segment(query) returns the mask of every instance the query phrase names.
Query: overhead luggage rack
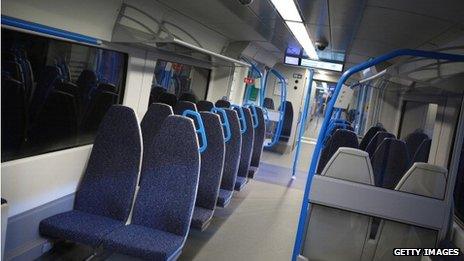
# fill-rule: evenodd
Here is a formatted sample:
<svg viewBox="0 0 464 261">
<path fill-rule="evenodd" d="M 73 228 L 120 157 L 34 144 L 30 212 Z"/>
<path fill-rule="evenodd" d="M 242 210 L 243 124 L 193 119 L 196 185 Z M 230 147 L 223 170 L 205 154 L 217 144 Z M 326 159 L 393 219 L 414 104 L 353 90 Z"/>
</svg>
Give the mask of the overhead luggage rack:
<svg viewBox="0 0 464 261">
<path fill-rule="evenodd" d="M 167 52 L 172 55 L 173 53 L 183 58 L 189 58 L 204 64 L 205 67 L 250 67 L 250 64 L 215 52 L 204 48 L 197 39 L 185 30 L 167 21 L 160 21 L 156 19 L 149 14 L 138 8 L 129 4 L 123 3 L 121 7 L 113 29 L 112 42 L 121 43 L 132 43 L 144 48 L 154 49 L 162 53 Z M 174 28 L 182 33 L 182 37 L 168 29 L 168 27 Z"/>
</svg>

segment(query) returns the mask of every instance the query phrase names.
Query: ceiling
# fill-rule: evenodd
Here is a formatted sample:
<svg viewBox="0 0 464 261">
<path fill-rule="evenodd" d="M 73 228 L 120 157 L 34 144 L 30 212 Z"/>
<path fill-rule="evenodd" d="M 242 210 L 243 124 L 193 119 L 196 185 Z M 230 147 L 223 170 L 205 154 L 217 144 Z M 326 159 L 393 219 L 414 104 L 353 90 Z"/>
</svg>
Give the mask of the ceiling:
<svg viewBox="0 0 464 261">
<path fill-rule="evenodd" d="M 326 40 L 328 44 L 327 48 L 318 54 L 322 58 L 333 60 L 342 57 L 345 63 L 345 68 L 349 68 L 355 64 L 395 49 L 404 48 L 433 49 L 464 35 L 464 0 L 458 0 L 309 0 L 294 0 L 298 5 L 313 41 Z M 231 41 L 250 41 L 279 57 L 283 57 L 283 53 L 288 46 L 299 46 L 294 38 L 272 5 L 269 0 L 255 0 L 248 6 L 241 5 L 238 0 L 159 0 L 157 1 L 215 31 Z"/>
</svg>

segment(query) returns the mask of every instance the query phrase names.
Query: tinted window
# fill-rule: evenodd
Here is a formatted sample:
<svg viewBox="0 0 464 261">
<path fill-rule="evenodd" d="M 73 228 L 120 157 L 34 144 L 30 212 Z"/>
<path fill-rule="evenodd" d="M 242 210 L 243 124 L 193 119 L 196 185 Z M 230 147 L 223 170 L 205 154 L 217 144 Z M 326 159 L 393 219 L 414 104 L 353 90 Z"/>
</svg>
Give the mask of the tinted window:
<svg viewBox="0 0 464 261">
<path fill-rule="evenodd" d="M 2 106 L 1 110 L 2 122 L 2 136 L 1 157 L 2 161 L 6 161 L 63 149 L 92 143 L 100 121 L 106 111 L 111 105 L 121 103 L 124 92 L 127 55 L 119 52 L 73 43 L 6 29 L 2 29 Z"/>
<path fill-rule="evenodd" d="M 152 92 L 150 98 L 150 104 L 157 101 L 157 98 L 160 92 L 167 92 L 175 95 L 182 100 L 183 95 L 187 95 L 197 100 L 206 100 L 210 74 L 211 70 L 199 67 L 178 63 L 171 62 L 162 60 L 158 60 L 156 64 L 152 86 Z M 192 99 L 190 98 L 186 100 Z"/>
</svg>

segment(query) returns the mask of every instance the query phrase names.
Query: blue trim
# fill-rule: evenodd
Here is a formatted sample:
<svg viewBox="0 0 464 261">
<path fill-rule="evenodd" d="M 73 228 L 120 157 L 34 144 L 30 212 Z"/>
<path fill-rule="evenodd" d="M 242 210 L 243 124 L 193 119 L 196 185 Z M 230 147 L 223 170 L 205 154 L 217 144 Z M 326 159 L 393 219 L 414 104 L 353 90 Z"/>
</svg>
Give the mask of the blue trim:
<svg viewBox="0 0 464 261">
<path fill-rule="evenodd" d="M 282 131 L 285 114 L 286 101 L 287 89 L 287 84 L 285 79 L 280 72 L 274 69 L 270 69 L 266 74 L 264 83 L 262 88 L 262 92 L 261 96 L 263 97 L 262 102 L 263 103 L 265 95 L 265 91 L 270 73 L 274 74 L 279 80 L 279 81 L 281 88 L 281 101 L 279 113 L 279 121 L 277 125 L 276 131 L 272 137 L 271 141 L 263 146 L 268 148 L 273 146 L 277 144 L 280 138 L 281 133 Z M 263 104 L 261 104 L 261 107 L 263 107 Z"/>
<path fill-rule="evenodd" d="M 207 142 L 207 138 L 205 129 L 201 116 L 198 112 L 190 110 L 185 110 L 182 115 L 183 116 L 191 118 L 198 123 L 198 129 L 195 129 L 196 133 L 199 135 L 199 139 L 201 139 L 201 144 L 199 148 L 199 152 L 202 153 L 206 150 L 208 144 Z"/>
<path fill-rule="evenodd" d="M 464 62 L 464 55 L 458 55 L 434 52 L 408 49 L 400 49 L 375 58 L 355 66 L 349 69 L 343 73 L 336 86 L 332 98 L 328 104 L 323 124 L 320 131 L 315 149 L 312 158 L 304 193 L 295 242 L 292 256 L 292 260 L 296 261 L 299 254 L 301 253 L 302 245 L 305 236 L 304 233 L 308 214 L 310 210 L 309 197 L 312 181 L 316 170 L 324 140 L 334 109 L 334 105 L 337 98 L 338 97 L 343 85 L 349 77 L 356 73 L 378 64 L 399 56 L 409 56 L 434 59 L 447 60 L 455 62 Z"/>
<path fill-rule="evenodd" d="M 223 128 L 224 132 L 224 142 L 226 143 L 230 140 L 232 135 L 231 132 L 230 124 L 225 110 L 226 109 L 214 107 L 211 109 L 211 113 L 212 112 L 219 115 L 221 120 L 221 124 Z"/>
<path fill-rule="evenodd" d="M 296 173 L 297 166 L 301 149 L 301 142 L 306 126 L 306 120 L 308 115 L 310 104 L 311 93 L 313 80 L 314 73 L 314 69 L 309 69 L 309 76 L 308 80 L 307 91 L 305 100 L 303 113 L 301 119 L 299 131 L 298 135 L 296 151 L 294 157 L 293 162 L 292 173 L 292 177 L 295 177 Z"/>
<path fill-rule="evenodd" d="M 36 23 L 31 22 L 3 15 L 1 17 L 1 23 L 4 25 L 15 27 L 40 33 L 54 36 L 71 40 L 84 43 L 95 45 L 101 44 L 101 41 L 96 38 L 91 37 L 80 34 L 67 31 L 47 26 Z"/>
<path fill-rule="evenodd" d="M 233 109 L 238 113 L 240 124 L 240 130 L 241 134 L 244 134 L 247 130 L 247 126 L 243 109 L 241 106 L 232 104 L 231 107 Z"/>
</svg>

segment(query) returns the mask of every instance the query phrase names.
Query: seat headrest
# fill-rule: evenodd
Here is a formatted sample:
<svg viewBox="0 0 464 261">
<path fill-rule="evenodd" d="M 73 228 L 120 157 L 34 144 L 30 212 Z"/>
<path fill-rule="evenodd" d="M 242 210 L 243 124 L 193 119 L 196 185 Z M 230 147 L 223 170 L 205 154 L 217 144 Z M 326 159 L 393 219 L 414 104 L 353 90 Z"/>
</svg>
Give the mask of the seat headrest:
<svg viewBox="0 0 464 261">
<path fill-rule="evenodd" d="M 376 186 L 393 189 L 404 174 L 409 166 L 410 163 L 406 145 L 404 142 L 393 138 L 385 138 L 371 158 L 371 163 L 373 168 L 374 174 L 376 181 Z"/>
<path fill-rule="evenodd" d="M 182 115 L 182 113 L 186 110 L 198 111 L 197 110 L 196 105 L 193 103 L 188 101 L 180 100 L 179 100 L 174 108 L 174 113 L 177 115 Z"/>
<path fill-rule="evenodd" d="M 188 101 L 194 103 L 196 103 L 198 100 L 196 96 L 192 93 L 182 93 L 179 98 L 179 100 L 184 101 Z"/>
<path fill-rule="evenodd" d="M 263 103 L 263 107 L 271 110 L 274 110 L 275 108 L 274 102 L 272 98 L 264 98 Z"/>
<path fill-rule="evenodd" d="M 422 163 L 416 162 L 406 173 L 401 179 L 395 188 L 395 190 L 412 193 L 418 195 L 440 199 L 444 199 L 446 187 L 447 173 L 447 169 L 442 167 L 426 163 Z"/>
<path fill-rule="evenodd" d="M 231 103 L 229 101 L 223 100 L 220 100 L 216 101 L 215 105 L 216 107 L 225 108 L 229 108 L 231 107 Z"/>
<path fill-rule="evenodd" d="M 209 101 L 204 100 L 202 101 L 198 101 L 196 105 L 197 106 L 197 110 L 200 111 L 211 111 L 212 108 L 214 108 L 214 104 L 213 103 Z"/>
<path fill-rule="evenodd" d="M 373 126 L 367 131 L 362 140 L 359 147 L 362 150 L 366 150 L 367 147 L 370 142 L 377 132 L 382 131 L 387 131 L 381 126 Z"/>
<path fill-rule="evenodd" d="M 396 136 L 388 132 L 380 131 L 376 133 L 367 146 L 365 150 L 367 152 L 372 156 L 378 148 L 383 141 L 388 138 L 392 138 L 395 139 L 396 137 Z"/>
<path fill-rule="evenodd" d="M 164 103 L 170 105 L 171 107 L 175 107 L 175 104 L 176 106 L 178 100 L 176 95 L 166 92 L 162 92 L 159 97 L 159 101 L 160 103 Z"/>
<path fill-rule="evenodd" d="M 427 140 L 423 140 L 421 144 L 419 146 L 416 151 L 413 155 L 412 160 L 413 164 L 415 162 L 422 162 L 427 163 L 429 157 L 431 145 L 432 140 L 430 139 L 425 139 Z"/>
<path fill-rule="evenodd" d="M 321 175 L 331 177 L 338 178 L 344 180 L 367 184 L 374 185 L 374 179 L 373 172 L 369 156 L 366 152 L 358 149 L 343 147 L 339 148 L 326 165 L 321 174 Z"/>
</svg>

